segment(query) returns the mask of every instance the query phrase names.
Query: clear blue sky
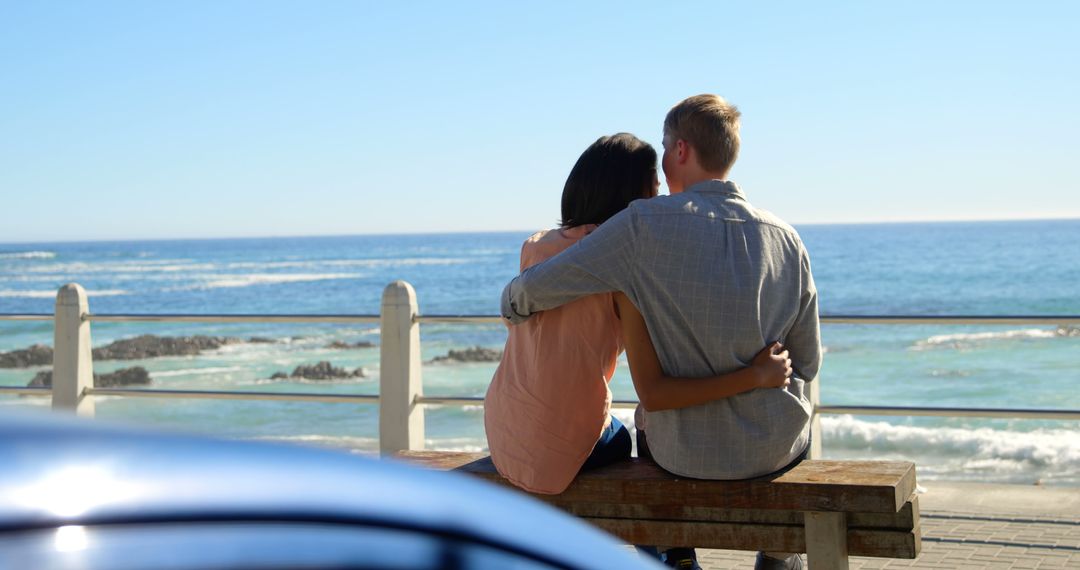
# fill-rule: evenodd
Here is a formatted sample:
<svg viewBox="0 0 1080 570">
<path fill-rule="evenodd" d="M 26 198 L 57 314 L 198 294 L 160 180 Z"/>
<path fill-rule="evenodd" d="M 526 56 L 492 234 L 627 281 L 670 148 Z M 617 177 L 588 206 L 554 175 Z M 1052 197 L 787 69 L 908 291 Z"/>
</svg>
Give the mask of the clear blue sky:
<svg viewBox="0 0 1080 570">
<path fill-rule="evenodd" d="M 673 103 L 690 94 L 718 92 L 743 111 L 743 152 L 732 174 L 754 203 L 796 223 L 1080 217 L 1080 2 L 629 3 L 217 1 L 167 2 L 0 2 L 0 242 L 539 229 L 556 223 L 562 183 L 580 152 L 599 135 L 628 130 L 659 146 L 663 116 Z"/>
</svg>

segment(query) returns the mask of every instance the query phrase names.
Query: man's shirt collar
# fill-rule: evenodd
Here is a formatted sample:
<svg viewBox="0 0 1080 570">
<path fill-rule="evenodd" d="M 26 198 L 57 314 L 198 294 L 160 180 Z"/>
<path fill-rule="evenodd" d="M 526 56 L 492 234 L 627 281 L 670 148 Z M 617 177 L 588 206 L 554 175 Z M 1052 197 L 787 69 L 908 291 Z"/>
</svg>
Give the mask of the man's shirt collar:
<svg viewBox="0 0 1080 570">
<path fill-rule="evenodd" d="M 729 195 L 738 199 L 745 200 L 745 196 L 737 184 L 729 180 L 721 180 L 713 179 L 696 183 L 685 189 L 685 192 L 697 192 L 720 193 Z"/>
</svg>

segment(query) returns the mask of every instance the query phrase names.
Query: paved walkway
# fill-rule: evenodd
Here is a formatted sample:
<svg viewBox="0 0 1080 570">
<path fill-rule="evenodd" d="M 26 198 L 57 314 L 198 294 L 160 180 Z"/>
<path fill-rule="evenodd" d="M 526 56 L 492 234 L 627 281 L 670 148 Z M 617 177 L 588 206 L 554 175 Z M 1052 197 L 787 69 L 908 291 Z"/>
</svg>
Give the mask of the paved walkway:
<svg viewBox="0 0 1080 570">
<path fill-rule="evenodd" d="M 1080 488 L 1051 487 L 965 483 L 927 482 L 920 500 L 923 541 L 922 552 L 915 561 L 852 557 L 851 569 L 907 568 L 960 569 L 1008 569 L 1063 568 L 1080 569 Z M 753 567 L 753 553 L 703 549 L 699 554 L 702 565 L 706 570 Z"/>
</svg>

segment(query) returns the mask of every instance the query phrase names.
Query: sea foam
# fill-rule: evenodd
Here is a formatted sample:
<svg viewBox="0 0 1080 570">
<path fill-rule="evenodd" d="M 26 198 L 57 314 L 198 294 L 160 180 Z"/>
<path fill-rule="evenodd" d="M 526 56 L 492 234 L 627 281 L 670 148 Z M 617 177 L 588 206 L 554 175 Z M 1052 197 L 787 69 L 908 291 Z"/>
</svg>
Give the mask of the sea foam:
<svg viewBox="0 0 1080 570">
<path fill-rule="evenodd" d="M 1041 329 L 1032 329 L 1015 330 L 937 335 L 916 342 L 911 348 L 915 350 L 925 350 L 939 348 L 968 348 L 991 342 L 1018 340 L 1033 340 L 1054 338 L 1065 335 L 1059 330 Z"/>
<path fill-rule="evenodd" d="M 339 449 L 345 449 L 355 452 L 378 452 L 379 442 L 378 438 L 355 436 L 336 436 L 312 434 L 304 435 L 274 436 L 260 436 L 251 439 L 259 441 L 268 441 L 309 445 Z"/>
<path fill-rule="evenodd" d="M 406 258 L 384 259 L 341 259 L 294 261 L 242 262 L 235 262 L 227 265 L 227 269 L 269 269 L 339 267 L 361 267 L 366 268 L 428 265 L 437 266 L 456 265 L 474 262 L 474 259 L 456 257 L 458 258 Z"/>
<path fill-rule="evenodd" d="M 27 251 L 25 252 L 0 252 L 0 259 L 51 259 L 56 257 L 56 253 L 48 251 Z"/>
<path fill-rule="evenodd" d="M 247 287 L 257 285 L 320 281 L 329 280 L 361 278 L 363 274 L 347 273 L 323 273 L 319 274 L 251 274 L 221 275 L 216 278 L 205 282 L 165 289 L 169 291 L 197 290 L 210 289 Z"/>
<path fill-rule="evenodd" d="M 1074 429 L 1040 429 L 1022 432 L 984 428 L 930 427 L 896 425 L 881 421 L 871 422 L 844 415 L 822 418 L 823 439 L 827 456 L 833 452 L 842 456 L 872 457 L 878 459 L 907 459 L 915 461 L 921 472 L 939 478 L 964 478 L 977 476 L 982 479 L 1006 482 L 1021 482 L 1042 478 L 1075 484 L 1080 477 L 1080 441 Z"/>
<path fill-rule="evenodd" d="M 0 298 L 55 298 L 57 294 L 57 290 L 0 290 Z M 128 291 L 116 289 L 110 289 L 108 290 L 87 290 L 87 295 L 96 297 L 129 295 Z"/>
<path fill-rule="evenodd" d="M 245 371 L 246 368 L 233 366 L 231 367 L 216 367 L 194 368 L 149 372 L 152 379 L 171 377 L 197 375 L 217 374 L 225 372 L 232 372 Z"/>
</svg>

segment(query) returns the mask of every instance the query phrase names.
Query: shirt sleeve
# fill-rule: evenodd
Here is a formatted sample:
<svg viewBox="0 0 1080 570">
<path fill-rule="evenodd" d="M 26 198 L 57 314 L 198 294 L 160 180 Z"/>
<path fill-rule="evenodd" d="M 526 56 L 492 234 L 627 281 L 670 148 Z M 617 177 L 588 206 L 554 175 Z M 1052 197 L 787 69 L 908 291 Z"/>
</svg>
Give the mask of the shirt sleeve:
<svg viewBox="0 0 1080 570">
<path fill-rule="evenodd" d="M 628 289 L 633 272 L 634 252 L 634 214 L 631 206 L 605 222 L 590 234 L 554 257 L 528 268 L 505 286 L 501 299 L 501 313 L 505 321 L 515 325 L 524 322 L 534 313 L 557 307 L 587 295 Z"/>
<path fill-rule="evenodd" d="M 817 378 L 822 358 L 817 292 L 810 268 L 809 257 L 804 248 L 801 253 L 802 290 L 800 298 L 799 311 L 795 321 L 784 342 L 785 348 L 789 350 L 795 375 L 808 382 Z"/>
</svg>

